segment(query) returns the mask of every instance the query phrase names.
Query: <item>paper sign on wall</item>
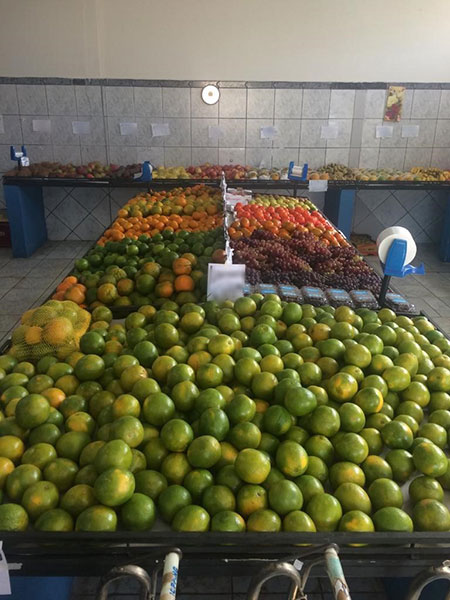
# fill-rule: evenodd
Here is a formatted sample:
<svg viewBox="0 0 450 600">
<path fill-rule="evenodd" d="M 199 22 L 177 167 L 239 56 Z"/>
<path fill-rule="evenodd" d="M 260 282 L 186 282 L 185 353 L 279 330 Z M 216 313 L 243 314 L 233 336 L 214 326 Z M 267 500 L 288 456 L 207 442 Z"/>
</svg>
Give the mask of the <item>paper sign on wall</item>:
<svg viewBox="0 0 450 600">
<path fill-rule="evenodd" d="M 170 134 L 170 128 L 168 123 L 162 123 L 158 124 L 156 123 L 152 123 L 151 126 L 152 136 L 154 137 L 158 137 L 169 136 Z"/>
<path fill-rule="evenodd" d="M 33 119 L 32 122 L 32 130 L 35 132 L 46 133 L 50 133 L 51 131 L 51 121 L 47 119 Z"/>
<path fill-rule="evenodd" d="M 208 300 L 215 300 L 220 301 L 228 299 L 235 300 L 242 295 L 245 282 L 245 265 L 239 264 L 228 264 L 210 263 L 208 266 L 208 275 L 207 296 Z"/>
<path fill-rule="evenodd" d="M 393 136 L 393 126 L 387 125 L 379 125 L 377 126 L 376 127 L 376 138 L 392 138 Z"/>
<path fill-rule="evenodd" d="M 309 191 L 316 192 L 323 192 L 327 191 L 328 187 L 328 180 L 323 180 L 317 179 L 319 180 L 309 180 L 308 189 Z"/>
<path fill-rule="evenodd" d="M 338 130 L 338 125 L 334 123 L 328 123 L 330 124 L 321 126 L 321 139 L 336 139 L 338 136 L 339 128 Z"/>
<path fill-rule="evenodd" d="M 0 134 L 4 134 L 5 132 L 4 125 L 3 116 L 0 115 Z"/>
<path fill-rule="evenodd" d="M 404 125 L 402 128 L 402 138 L 417 137 L 418 137 L 420 128 L 419 125 Z"/>
<path fill-rule="evenodd" d="M 123 136 L 130 135 L 135 135 L 137 132 L 137 123 L 135 122 L 121 122 L 119 125 L 120 130 L 120 134 Z"/>
<path fill-rule="evenodd" d="M 72 124 L 72 128 L 73 134 L 78 135 L 84 135 L 89 134 L 91 129 L 90 126 L 90 122 L 88 121 L 73 121 Z"/>
<path fill-rule="evenodd" d="M 276 127 L 272 126 L 266 126 L 260 128 L 260 138 L 263 139 L 273 139 L 278 135 L 278 131 Z"/>
<path fill-rule="evenodd" d="M 223 131 L 221 127 L 214 125 L 208 127 L 208 138 L 213 140 L 217 140 L 223 135 Z"/>
</svg>

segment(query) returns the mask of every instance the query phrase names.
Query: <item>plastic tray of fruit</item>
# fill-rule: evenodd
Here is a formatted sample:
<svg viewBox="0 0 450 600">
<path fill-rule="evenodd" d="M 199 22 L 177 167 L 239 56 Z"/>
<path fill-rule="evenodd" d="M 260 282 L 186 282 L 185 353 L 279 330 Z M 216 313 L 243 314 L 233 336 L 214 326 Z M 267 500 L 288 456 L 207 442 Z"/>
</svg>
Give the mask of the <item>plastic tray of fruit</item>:
<svg viewBox="0 0 450 600">
<path fill-rule="evenodd" d="M 183 305 L 178 311 L 146 306 L 128 316 L 123 323 L 115 323 L 107 306 L 94 309 L 90 330 L 82 335 L 78 347 L 71 345 L 78 307 L 54 301 L 23 316 L 21 326 L 13 333 L 11 351 L 0 358 L 0 395 L 5 417 L 0 423 L 0 454 L 6 503 L 0 505 L 0 528 L 27 531 L 30 522 L 37 531 L 49 532 L 137 530 L 150 531 L 157 514 L 177 532 L 239 532 L 260 533 L 297 532 L 300 540 L 306 532 L 375 532 L 410 533 L 410 541 L 418 541 L 413 531 L 450 531 L 450 518 L 443 490 L 450 487 L 447 452 L 447 429 L 450 424 L 450 342 L 424 317 L 401 317 L 386 308 L 378 312 L 341 306 L 331 312 L 298 303 L 282 304 L 277 296 L 254 295 L 223 304 Z M 42 355 L 50 343 L 54 353 Z"/>
</svg>

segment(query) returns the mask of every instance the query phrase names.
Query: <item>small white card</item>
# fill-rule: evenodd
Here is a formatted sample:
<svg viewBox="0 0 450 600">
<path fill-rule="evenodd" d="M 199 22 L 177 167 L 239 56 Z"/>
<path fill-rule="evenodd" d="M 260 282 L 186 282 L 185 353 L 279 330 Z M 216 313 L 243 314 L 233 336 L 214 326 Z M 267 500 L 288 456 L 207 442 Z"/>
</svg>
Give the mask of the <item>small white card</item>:
<svg viewBox="0 0 450 600">
<path fill-rule="evenodd" d="M 9 572 L 8 564 L 2 547 L 2 541 L 0 541 L 0 595 L 11 595 L 11 588 Z"/>
<path fill-rule="evenodd" d="M 335 123 L 328 123 L 330 124 L 321 126 L 321 139 L 335 139 L 338 137 L 339 129 L 337 124 Z"/>
<path fill-rule="evenodd" d="M 272 126 L 265 126 L 260 128 L 260 138 L 263 139 L 273 139 L 278 135 L 278 131 L 276 127 Z"/>
<path fill-rule="evenodd" d="M 73 134 L 78 135 L 85 135 L 90 134 L 91 130 L 90 123 L 89 121 L 73 121 L 72 124 L 72 128 Z"/>
<path fill-rule="evenodd" d="M 152 136 L 154 137 L 158 137 L 169 136 L 170 134 L 170 128 L 168 123 L 162 123 L 158 124 L 156 123 L 152 123 L 151 126 Z"/>
<path fill-rule="evenodd" d="M 420 128 L 419 125 L 403 125 L 402 128 L 402 138 L 417 137 L 418 137 Z"/>
<path fill-rule="evenodd" d="M 3 117 L 4 116 L 0 115 L 0 134 L 4 134 L 5 133 Z"/>
<path fill-rule="evenodd" d="M 208 138 L 214 140 L 218 140 L 223 134 L 223 129 L 218 126 L 214 125 L 208 127 Z"/>
<path fill-rule="evenodd" d="M 32 122 L 32 128 L 34 132 L 47 133 L 51 133 L 51 121 L 48 119 L 33 119 Z"/>
<path fill-rule="evenodd" d="M 120 132 L 121 136 L 131 135 L 135 135 L 137 132 L 137 123 L 135 122 L 122 122 L 119 124 Z"/>
<path fill-rule="evenodd" d="M 208 300 L 215 300 L 219 301 L 229 299 L 234 300 L 243 295 L 243 290 L 245 282 L 245 265 L 241 264 L 228 264 L 210 263 L 208 266 L 208 275 L 207 296 Z"/>
<path fill-rule="evenodd" d="M 379 125 L 377 126 L 376 127 L 376 138 L 392 138 L 393 136 L 393 126 L 391 125 Z"/>
<path fill-rule="evenodd" d="M 328 187 L 328 180 L 322 180 L 318 179 L 320 180 L 309 180 L 308 189 L 309 191 L 314 192 L 323 192 L 327 191 Z"/>
</svg>

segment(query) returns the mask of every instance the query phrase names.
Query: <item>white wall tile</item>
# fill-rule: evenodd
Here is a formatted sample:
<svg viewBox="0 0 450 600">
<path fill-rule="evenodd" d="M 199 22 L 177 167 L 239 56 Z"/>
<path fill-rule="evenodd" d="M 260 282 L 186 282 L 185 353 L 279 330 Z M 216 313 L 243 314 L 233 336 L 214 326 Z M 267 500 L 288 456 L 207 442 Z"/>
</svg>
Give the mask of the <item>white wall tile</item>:
<svg viewBox="0 0 450 600">
<path fill-rule="evenodd" d="M 261 128 L 269 126 L 272 126 L 272 121 L 267 119 L 247 119 L 246 136 L 246 148 L 271 148 L 273 144 L 272 143 L 272 139 L 266 138 L 261 138 Z"/>
<path fill-rule="evenodd" d="M 308 148 L 304 148 L 302 147 L 299 152 L 299 165 L 303 166 L 304 163 L 308 163 L 310 169 L 318 168 L 324 165 L 326 161 L 325 158 L 326 149 Z"/>
<path fill-rule="evenodd" d="M 22 144 L 23 137 L 21 124 L 19 116 L 14 115 L 4 115 L 2 119 L 3 129 L 3 133 L 0 132 L 0 144 L 7 144 L 18 145 Z"/>
<path fill-rule="evenodd" d="M 190 88 L 163 88 L 162 91 L 163 113 L 164 117 L 190 117 Z"/>
<path fill-rule="evenodd" d="M 81 151 L 80 146 L 68 145 L 53 145 L 53 153 L 56 161 L 62 163 L 71 163 L 75 165 L 81 164 Z"/>
<path fill-rule="evenodd" d="M 353 114 L 355 98 L 355 90 L 345 90 L 335 89 L 331 91 L 330 109 L 329 114 L 330 119 L 341 118 L 352 118 Z"/>
<path fill-rule="evenodd" d="M 103 104 L 101 86 L 94 86 L 86 85 L 84 86 L 74 86 L 77 109 L 77 114 L 86 116 L 103 115 Z"/>
<path fill-rule="evenodd" d="M 219 148 L 219 164 L 228 164 L 245 165 L 245 148 Z"/>
<path fill-rule="evenodd" d="M 190 102 L 191 106 L 191 116 L 195 118 L 201 117 L 208 118 L 218 117 L 218 112 L 220 99 L 216 104 L 210 105 L 206 104 L 202 99 L 201 95 L 202 91 L 202 88 L 191 88 L 190 92 L 191 94 L 191 98 Z"/>
<path fill-rule="evenodd" d="M 46 89 L 48 109 L 50 115 L 76 115 L 77 111 L 74 87 L 71 85 L 47 85 Z"/>
<path fill-rule="evenodd" d="M 274 148 L 272 151 L 272 163 L 273 167 L 282 168 L 287 168 L 292 160 L 297 166 L 299 163 L 299 152 L 298 148 Z"/>
<path fill-rule="evenodd" d="M 21 115 L 49 115 L 47 103 L 46 90 L 44 85 L 21 85 L 17 85 L 17 90 L 19 109 Z"/>
<path fill-rule="evenodd" d="M 392 137 L 388 138 L 380 138 L 380 148 L 399 148 L 406 147 L 408 138 L 403 138 L 401 134 L 402 134 L 402 127 L 405 122 L 400 122 L 398 123 L 384 123 L 393 127 L 393 133 Z"/>
<path fill-rule="evenodd" d="M 373 213 L 371 213 L 354 227 L 354 233 L 364 233 L 368 235 L 373 239 L 376 239 L 379 234 L 385 227 L 378 219 Z"/>
<path fill-rule="evenodd" d="M 438 119 L 437 122 L 434 143 L 434 147 L 441 148 L 450 148 L 450 119 Z"/>
<path fill-rule="evenodd" d="M 405 160 L 405 169 L 409 170 L 411 167 L 418 166 L 429 167 L 431 163 L 432 148 L 412 148 L 408 147 L 406 151 Z"/>
<path fill-rule="evenodd" d="M 272 164 L 272 150 L 269 148 L 246 148 L 246 155 L 245 164 L 258 167 L 265 168 L 271 168 Z"/>
<path fill-rule="evenodd" d="M 274 113 L 275 89 L 255 89 L 250 88 L 247 92 L 247 118 L 273 118 Z"/>
<path fill-rule="evenodd" d="M 329 114 L 331 90 L 329 89 L 304 89 L 303 98 L 302 118 L 305 119 L 311 118 L 318 119 L 318 118 L 327 119 Z"/>
<path fill-rule="evenodd" d="M 438 116 L 439 119 L 445 119 L 450 118 L 450 90 L 442 90 L 441 93 L 440 103 L 439 107 Z"/>
<path fill-rule="evenodd" d="M 191 147 L 191 136 L 190 119 L 182 118 L 165 118 L 165 121 L 169 124 L 170 130 L 170 135 L 164 138 L 164 146 L 166 147 L 170 146 Z"/>
<path fill-rule="evenodd" d="M 217 148 L 196 148 L 192 147 L 192 165 L 199 165 L 207 163 L 214 164 L 218 164 L 219 158 L 219 152 Z"/>
<path fill-rule="evenodd" d="M 111 163 L 122 165 L 133 164 L 137 162 L 137 151 L 135 146 L 121 146 L 123 145 L 115 146 L 111 145 L 109 148 L 109 159 Z"/>
<path fill-rule="evenodd" d="M 327 140 L 322 138 L 321 137 L 321 127 L 328 124 L 328 120 L 312 119 L 302 119 L 301 123 L 300 146 L 301 148 L 305 147 L 310 148 L 325 148 Z"/>
<path fill-rule="evenodd" d="M 246 123 L 245 119 L 227 119 L 219 118 L 219 126 L 223 132 L 219 139 L 219 147 L 226 148 L 242 148 L 245 146 L 246 128 Z"/>
<path fill-rule="evenodd" d="M 162 89 L 159 87 L 134 87 L 134 95 L 135 113 L 137 117 L 163 117 L 162 102 Z"/>
<path fill-rule="evenodd" d="M 34 117 L 28 116 L 30 117 L 21 117 L 21 124 L 23 135 L 23 140 L 24 144 L 36 144 L 40 145 L 47 144 L 51 144 L 51 133 L 45 132 L 33 131 L 33 123 Z"/>
<path fill-rule="evenodd" d="M 209 138 L 209 127 L 218 125 L 218 118 L 191 118 L 192 138 L 192 147 L 218 147 L 219 142 L 218 138 Z"/>
<path fill-rule="evenodd" d="M 124 122 L 124 117 L 107 117 L 107 133 L 108 141 L 109 145 L 114 146 L 118 146 L 122 145 L 127 146 L 136 146 L 137 140 L 137 134 L 122 135 L 120 128 L 120 123 Z M 132 122 L 136 122 L 133 116 L 134 121 Z"/>
<path fill-rule="evenodd" d="M 183 166 L 188 167 L 191 163 L 191 148 L 181 148 L 175 147 L 171 148 L 165 147 L 164 152 L 165 166 Z"/>
<path fill-rule="evenodd" d="M 327 148 L 350 148 L 350 141 L 352 130 L 352 119 L 334 119 L 329 121 L 329 125 L 333 124 L 337 125 L 338 129 L 338 136 L 335 138 L 330 138 L 326 140 Z"/>
<path fill-rule="evenodd" d="M 419 125 L 419 133 L 417 137 L 413 137 L 407 138 L 407 147 L 424 147 L 430 148 L 433 146 L 436 128 L 437 120 L 420 119 L 422 120 L 412 120 L 407 122 L 403 122 L 404 125 Z"/>
<path fill-rule="evenodd" d="M 382 89 L 379 90 L 376 89 L 372 90 L 367 90 L 366 94 L 366 98 L 364 114 L 365 118 L 375 119 L 379 119 L 383 117 L 386 103 L 387 91 Z"/>
<path fill-rule="evenodd" d="M 441 91 L 439 90 L 423 90 L 415 89 L 414 93 L 411 114 L 411 119 L 435 119 L 438 115 Z"/>
<path fill-rule="evenodd" d="M 431 166 L 443 169 L 448 169 L 450 165 L 450 148 L 434 148 L 432 152 Z"/>
<path fill-rule="evenodd" d="M 359 167 L 362 168 L 376 169 L 378 166 L 378 155 L 379 153 L 378 148 L 369 148 L 361 148 L 359 158 Z"/>
<path fill-rule="evenodd" d="M 16 84 L 0 84 L 0 114 L 4 115 L 15 114 L 19 114 L 18 101 L 17 97 Z"/>
<path fill-rule="evenodd" d="M 347 165 L 348 163 L 349 152 L 349 148 L 327 148 L 326 153 L 326 163 L 335 163 Z"/>
<path fill-rule="evenodd" d="M 82 164 L 86 164 L 90 162 L 94 162 L 98 161 L 102 163 L 107 163 L 106 145 L 81 145 L 81 158 Z"/>
<path fill-rule="evenodd" d="M 220 118 L 245 118 L 247 113 L 247 89 L 220 88 L 220 97 L 218 105 L 219 114 Z"/>
<path fill-rule="evenodd" d="M 63 116 L 50 117 L 51 123 L 51 136 L 53 144 L 60 145 L 79 145 L 81 136 L 74 134 L 72 126 L 73 117 Z"/>
<path fill-rule="evenodd" d="M 374 210 L 374 213 L 379 220 L 387 227 L 391 226 L 397 223 L 406 213 L 405 209 L 398 201 L 393 195 L 388 198 Z"/>
<path fill-rule="evenodd" d="M 127 117 L 135 115 L 134 98 L 133 87 L 129 86 L 106 86 L 103 88 L 105 103 L 105 114 L 108 116 Z"/>
<path fill-rule="evenodd" d="M 404 166 L 405 152 L 405 148 L 380 148 L 379 155 L 378 168 L 402 170 Z"/>
<path fill-rule="evenodd" d="M 301 121 L 298 119 L 275 119 L 274 124 L 279 134 L 273 139 L 273 146 L 281 148 L 298 148 L 300 144 L 300 131 Z"/>
<path fill-rule="evenodd" d="M 136 148 L 137 152 L 137 162 L 141 163 L 147 160 L 149 160 L 153 166 L 158 167 L 164 165 L 164 147 L 145 147 L 139 146 Z"/>
<path fill-rule="evenodd" d="M 275 89 L 275 118 L 297 119 L 301 118 L 302 111 L 303 91 L 302 89 Z"/>
<path fill-rule="evenodd" d="M 374 148 L 378 148 L 380 145 L 380 138 L 376 138 L 376 127 L 382 124 L 381 119 L 364 119 L 362 126 L 362 130 L 361 147 Z"/>
</svg>

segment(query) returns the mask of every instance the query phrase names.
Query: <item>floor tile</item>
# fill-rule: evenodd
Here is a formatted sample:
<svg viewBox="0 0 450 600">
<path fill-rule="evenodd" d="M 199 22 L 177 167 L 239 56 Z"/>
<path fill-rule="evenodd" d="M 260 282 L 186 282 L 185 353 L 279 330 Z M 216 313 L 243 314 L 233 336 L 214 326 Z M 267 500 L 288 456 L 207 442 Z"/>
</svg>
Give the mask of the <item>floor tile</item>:
<svg viewBox="0 0 450 600">
<path fill-rule="evenodd" d="M 0 292 L 0 298 L 4 296 L 13 288 L 20 282 L 21 278 L 19 277 L 2 277 L 0 281 L 1 281 Z"/>
<path fill-rule="evenodd" d="M 16 277 L 28 275 L 31 271 L 39 266 L 41 262 L 41 258 L 27 258 L 25 259 L 20 258 L 16 259 L 13 259 L 7 262 L 0 270 L 0 278 L 7 277 Z"/>
</svg>

